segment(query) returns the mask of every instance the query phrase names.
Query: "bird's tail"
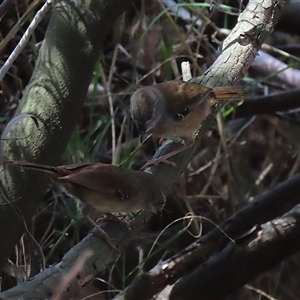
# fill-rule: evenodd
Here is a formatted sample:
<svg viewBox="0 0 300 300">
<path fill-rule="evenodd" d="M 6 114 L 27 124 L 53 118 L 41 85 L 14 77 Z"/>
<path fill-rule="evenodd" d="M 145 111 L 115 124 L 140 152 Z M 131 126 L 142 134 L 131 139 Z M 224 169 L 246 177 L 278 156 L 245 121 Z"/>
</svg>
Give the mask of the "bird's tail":
<svg viewBox="0 0 300 300">
<path fill-rule="evenodd" d="M 212 92 L 216 100 L 227 100 L 240 101 L 244 101 L 244 96 L 245 98 L 244 92 L 243 90 L 237 87 L 229 86 L 225 86 L 227 87 L 218 87 L 214 88 Z"/>
<path fill-rule="evenodd" d="M 6 163 L 20 167 L 24 167 L 25 168 L 34 170 L 44 172 L 49 175 L 51 176 L 49 177 L 56 178 L 62 176 L 63 174 L 59 168 L 53 166 L 45 165 L 23 161 L 10 160 L 6 160 Z"/>
</svg>

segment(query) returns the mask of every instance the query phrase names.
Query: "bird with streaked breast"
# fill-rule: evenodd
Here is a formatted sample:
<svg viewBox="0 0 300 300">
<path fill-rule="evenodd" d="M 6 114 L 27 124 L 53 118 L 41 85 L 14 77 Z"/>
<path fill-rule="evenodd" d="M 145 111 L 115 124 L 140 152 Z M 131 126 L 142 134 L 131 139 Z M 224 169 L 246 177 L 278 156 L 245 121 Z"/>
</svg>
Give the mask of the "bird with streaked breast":
<svg viewBox="0 0 300 300">
<path fill-rule="evenodd" d="M 164 83 L 143 87 L 134 92 L 131 98 L 130 112 L 135 124 L 140 132 L 141 136 L 146 133 L 155 135 L 165 139 L 171 139 L 175 140 L 179 139 L 184 141 L 184 146 L 176 150 L 166 154 L 159 158 L 150 160 L 142 169 L 151 165 L 155 165 L 161 162 L 173 165 L 168 159 L 192 146 L 194 142 L 193 134 L 198 129 L 205 118 L 209 115 L 211 107 L 215 101 L 234 100 L 242 101 L 244 97 L 243 91 L 239 88 L 231 86 L 211 88 L 200 84 L 186 82 L 179 80 L 172 80 Z"/>
</svg>

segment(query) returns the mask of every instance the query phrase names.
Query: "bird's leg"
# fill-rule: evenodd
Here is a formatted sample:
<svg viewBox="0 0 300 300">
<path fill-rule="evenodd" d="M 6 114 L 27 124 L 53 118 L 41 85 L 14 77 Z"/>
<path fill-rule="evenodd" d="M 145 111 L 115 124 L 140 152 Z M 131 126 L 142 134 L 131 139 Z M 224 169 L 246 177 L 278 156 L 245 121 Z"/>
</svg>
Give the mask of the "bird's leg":
<svg viewBox="0 0 300 300">
<path fill-rule="evenodd" d="M 92 226 L 96 228 L 98 233 L 99 233 L 99 236 L 105 240 L 109 246 L 113 248 L 114 250 L 118 251 L 118 250 L 114 244 L 113 244 L 111 239 L 110 238 L 103 229 L 99 227 L 95 221 L 90 217 L 90 210 L 88 206 L 85 206 L 82 210 L 82 212 L 83 216 L 87 219 Z"/>
<path fill-rule="evenodd" d="M 119 217 L 111 213 L 104 213 L 101 215 L 105 215 L 96 220 L 96 223 L 105 221 L 106 220 L 110 220 L 118 222 L 122 222 L 119 218 Z"/>
<path fill-rule="evenodd" d="M 110 246 L 115 250 L 117 250 L 116 246 L 113 244 L 110 238 L 105 232 L 103 229 L 99 227 L 95 221 L 91 219 L 91 217 L 87 215 L 88 216 L 85 216 L 88 221 L 95 227 L 96 227 L 97 230 L 100 235 L 100 237 L 102 237 L 109 245 Z"/>
<path fill-rule="evenodd" d="M 177 167 L 176 163 L 173 162 L 168 160 L 170 158 L 177 154 L 182 152 L 186 150 L 191 147 L 194 143 L 194 140 L 186 140 L 184 145 L 181 147 L 162 156 L 161 157 L 152 159 L 148 161 L 145 165 L 141 167 L 141 170 L 144 170 L 150 166 L 155 165 L 156 167 L 159 163 L 163 163 L 169 165 L 173 167 Z"/>
<path fill-rule="evenodd" d="M 160 138 L 158 142 L 159 146 L 160 146 L 168 139 L 162 138 Z"/>
</svg>

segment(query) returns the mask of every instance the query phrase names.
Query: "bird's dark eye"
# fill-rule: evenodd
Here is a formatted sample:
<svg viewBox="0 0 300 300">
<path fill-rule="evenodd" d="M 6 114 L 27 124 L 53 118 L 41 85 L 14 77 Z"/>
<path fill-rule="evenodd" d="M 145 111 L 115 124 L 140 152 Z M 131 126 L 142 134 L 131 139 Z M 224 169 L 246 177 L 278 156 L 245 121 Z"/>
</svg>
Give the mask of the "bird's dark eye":
<svg viewBox="0 0 300 300">
<path fill-rule="evenodd" d="M 182 114 L 178 113 L 177 113 L 175 117 L 175 119 L 179 121 L 183 119 L 184 117 Z"/>
<path fill-rule="evenodd" d="M 190 112 L 188 108 L 187 107 L 184 109 L 185 110 L 179 113 L 176 113 L 175 117 L 174 119 L 179 121 L 181 120 Z"/>
<path fill-rule="evenodd" d="M 128 198 L 129 196 L 124 194 L 121 190 L 116 190 L 115 192 L 115 196 L 121 200 L 124 200 Z"/>
</svg>

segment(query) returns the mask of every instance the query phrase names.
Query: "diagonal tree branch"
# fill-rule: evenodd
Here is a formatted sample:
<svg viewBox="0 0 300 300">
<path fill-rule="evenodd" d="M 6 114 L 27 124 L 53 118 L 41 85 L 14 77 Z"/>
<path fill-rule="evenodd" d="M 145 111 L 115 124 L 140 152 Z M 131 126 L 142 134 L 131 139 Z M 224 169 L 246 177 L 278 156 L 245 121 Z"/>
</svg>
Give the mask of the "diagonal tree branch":
<svg viewBox="0 0 300 300">
<path fill-rule="evenodd" d="M 179 281 L 174 287 L 170 295 L 171 300 L 207 299 L 216 300 L 223 299 L 229 295 L 234 291 L 268 270 L 274 267 L 281 261 L 298 252 L 300 247 L 300 242 L 298 238 L 300 231 L 300 205 L 298 205 L 282 217 L 262 225 L 259 229 L 238 241 L 231 244 L 196 270 Z"/>
</svg>

